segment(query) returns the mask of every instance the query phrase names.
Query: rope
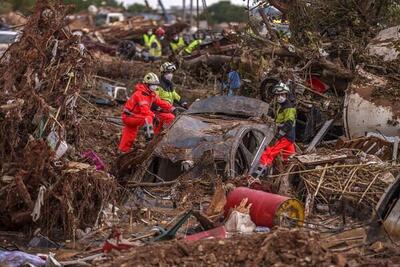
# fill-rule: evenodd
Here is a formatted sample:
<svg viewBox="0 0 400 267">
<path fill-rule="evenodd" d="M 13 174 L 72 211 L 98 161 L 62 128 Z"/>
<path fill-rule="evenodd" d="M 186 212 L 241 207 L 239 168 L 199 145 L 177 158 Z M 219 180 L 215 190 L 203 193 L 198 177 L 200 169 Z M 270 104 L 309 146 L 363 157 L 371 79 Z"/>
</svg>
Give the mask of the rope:
<svg viewBox="0 0 400 267">
<path fill-rule="evenodd" d="M 39 193 L 32 213 L 31 212 L 32 219 L 35 223 L 40 217 L 41 213 L 41 207 L 44 203 L 44 194 L 46 191 L 46 187 L 42 185 L 39 189 Z"/>
</svg>

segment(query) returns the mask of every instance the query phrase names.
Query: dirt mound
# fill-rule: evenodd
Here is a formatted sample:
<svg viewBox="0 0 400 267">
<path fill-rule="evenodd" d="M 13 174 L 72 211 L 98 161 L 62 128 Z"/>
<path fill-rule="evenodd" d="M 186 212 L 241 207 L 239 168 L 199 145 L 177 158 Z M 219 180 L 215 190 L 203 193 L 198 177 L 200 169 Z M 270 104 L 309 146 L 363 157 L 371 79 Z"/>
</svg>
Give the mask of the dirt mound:
<svg viewBox="0 0 400 267">
<path fill-rule="evenodd" d="M 181 241 L 156 244 L 144 247 L 139 247 L 112 260 L 102 266 L 333 266 L 340 266 L 338 256 L 330 253 L 323 249 L 319 241 L 319 235 L 315 233 L 302 231 L 298 229 L 290 230 L 291 231 L 280 229 L 270 234 L 257 234 L 253 235 L 236 237 L 224 240 L 207 240 L 190 243 L 186 243 Z"/>
</svg>

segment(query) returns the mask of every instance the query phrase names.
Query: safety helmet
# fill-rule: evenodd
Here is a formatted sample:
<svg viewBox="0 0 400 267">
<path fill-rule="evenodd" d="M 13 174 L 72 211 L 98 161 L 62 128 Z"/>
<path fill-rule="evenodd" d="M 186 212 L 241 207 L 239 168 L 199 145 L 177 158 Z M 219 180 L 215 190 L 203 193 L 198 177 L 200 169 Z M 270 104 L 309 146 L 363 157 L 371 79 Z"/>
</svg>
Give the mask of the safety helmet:
<svg viewBox="0 0 400 267">
<path fill-rule="evenodd" d="M 160 36 L 158 37 L 163 36 L 164 36 L 166 32 L 165 31 L 162 27 L 158 27 L 160 28 L 157 28 L 156 32 L 155 32 L 157 36 Z"/>
<path fill-rule="evenodd" d="M 284 93 L 289 94 L 290 92 L 290 90 L 288 86 L 284 83 L 281 82 L 279 83 L 278 84 L 274 86 L 273 91 L 274 94 L 282 94 Z"/>
<path fill-rule="evenodd" d="M 169 72 L 173 72 L 176 71 L 177 68 L 176 67 L 173 63 L 169 62 L 166 62 L 162 64 L 160 68 L 161 73 Z"/>
<path fill-rule="evenodd" d="M 156 74 L 151 72 L 145 75 L 143 79 L 143 83 L 151 85 L 159 85 L 160 83 L 158 78 Z"/>
<path fill-rule="evenodd" d="M 203 32 L 199 31 L 198 31 L 194 34 L 194 38 L 197 39 L 203 40 L 205 37 Z"/>
</svg>

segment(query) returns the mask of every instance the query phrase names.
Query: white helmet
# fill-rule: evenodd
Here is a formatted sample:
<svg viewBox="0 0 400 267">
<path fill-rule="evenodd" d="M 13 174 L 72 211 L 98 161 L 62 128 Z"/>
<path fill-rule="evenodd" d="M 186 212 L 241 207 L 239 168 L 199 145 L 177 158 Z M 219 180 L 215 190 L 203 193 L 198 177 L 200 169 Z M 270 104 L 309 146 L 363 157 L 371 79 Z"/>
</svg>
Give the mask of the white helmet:
<svg viewBox="0 0 400 267">
<path fill-rule="evenodd" d="M 162 64 L 160 68 L 161 73 L 169 72 L 173 72 L 176 71 L 177 68 L 176 67 L 174 64 L 169 62 L 166 62 Z"/>
<path fill-rule="evenodd" d="M 281 82 L 279 83 L 278 84 L 274 86 L 273 91 L 274 94 L 282 94 L 284 93 L 289 94 L 290 92 L 290 90 L 288 86 L 284 83 Z"/>
<path fill-rule="evenodd" d="M 151 72 L 149 73 L 148 73 L 144 76 L 143 83 L 151 85 L 159 85 L 160 83 L 158 78 L 156 74 Z"/>
</svg>

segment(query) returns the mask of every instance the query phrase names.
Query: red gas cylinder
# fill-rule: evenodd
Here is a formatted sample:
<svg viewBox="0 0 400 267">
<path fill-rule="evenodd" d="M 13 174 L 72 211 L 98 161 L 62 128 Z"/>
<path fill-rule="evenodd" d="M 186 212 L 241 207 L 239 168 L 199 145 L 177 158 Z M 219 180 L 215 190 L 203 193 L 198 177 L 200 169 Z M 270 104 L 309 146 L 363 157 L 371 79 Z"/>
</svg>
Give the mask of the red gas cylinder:
<svg viewBox="0 0 400 267">
<path fill-rule="evenodd" d="M 238 187 L 228 194 L 227 198 L 227 202 L 224 208 L 225 213 L 225 217 L 227 217 L 230 210 L 239 205 L 243 199 L 248 198 L 248 203 L 252 204 L 250 211 L 250 216 L 253 222 L 258 226 L 272 227 L 275 225 L 279 224 L 280 219 L 285 216 L 297 220 L 300 226 L 304 220 L 304 208 L 300 201 L 295 199 L 275 194 L 268 193 L 263 191 L 255 190 L 244 187 Z"/>
</svg>

